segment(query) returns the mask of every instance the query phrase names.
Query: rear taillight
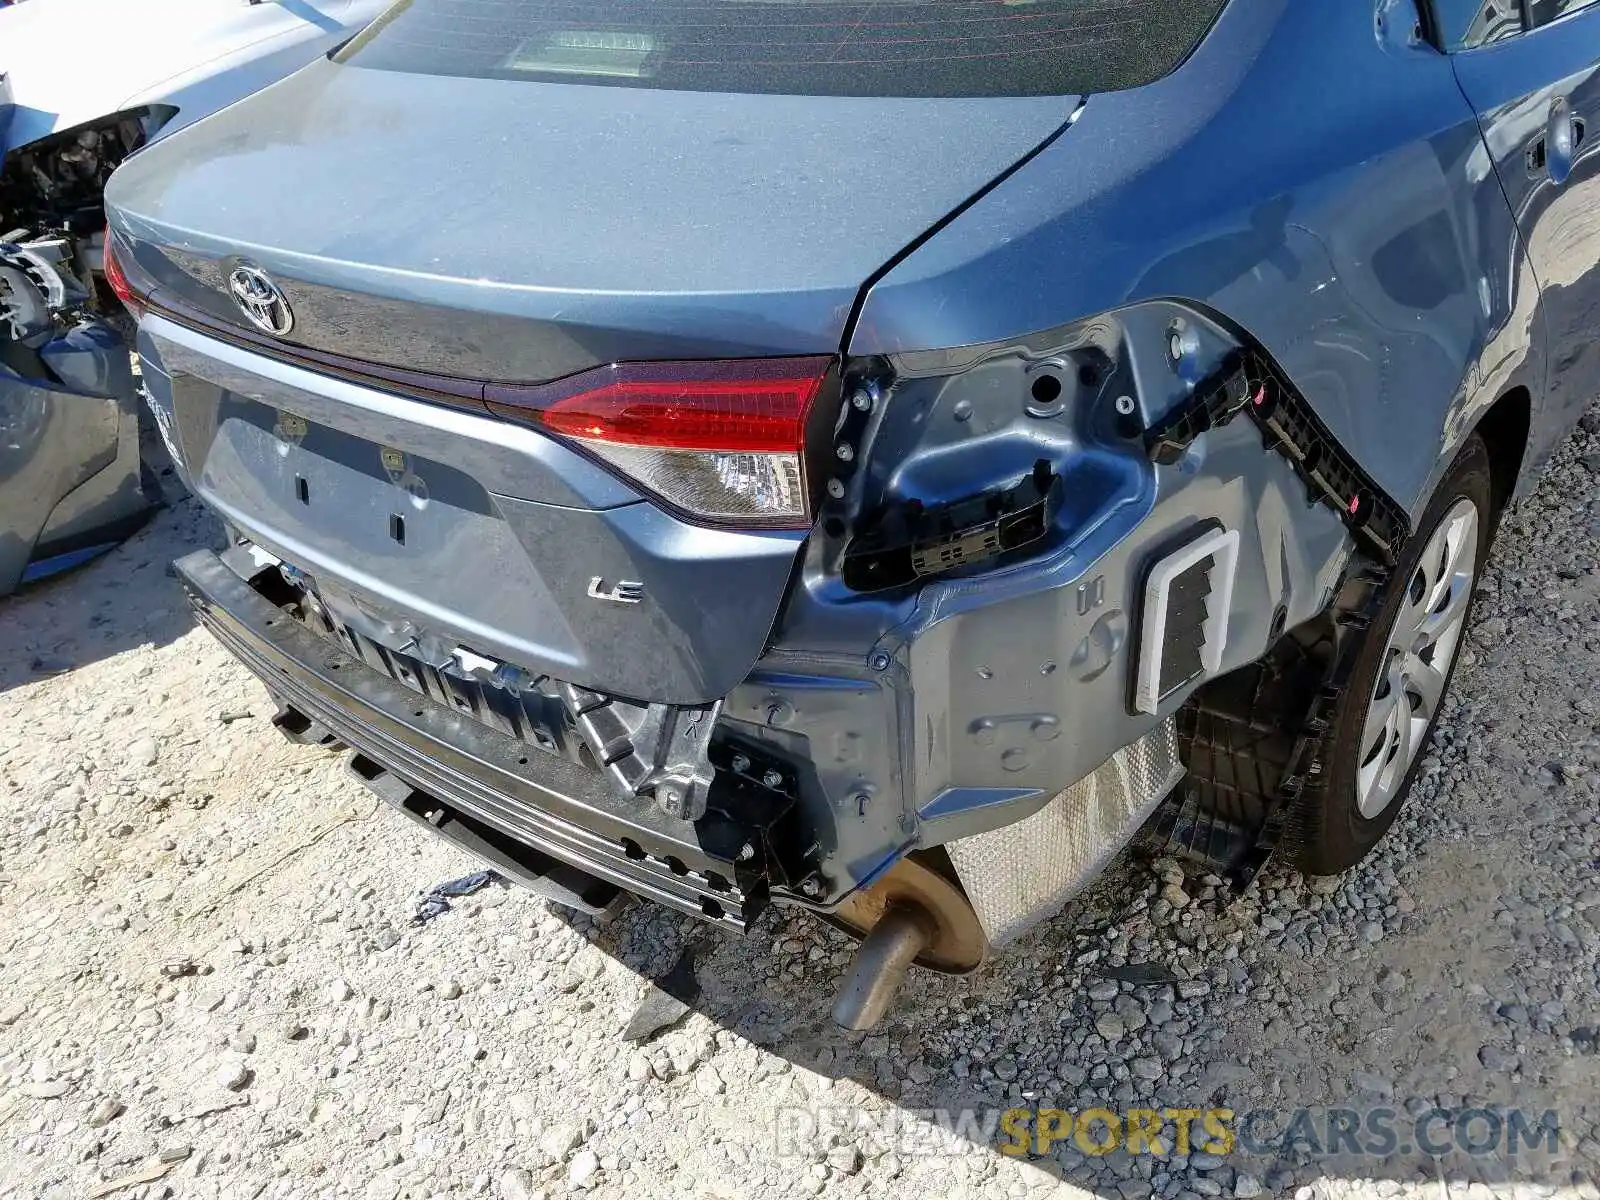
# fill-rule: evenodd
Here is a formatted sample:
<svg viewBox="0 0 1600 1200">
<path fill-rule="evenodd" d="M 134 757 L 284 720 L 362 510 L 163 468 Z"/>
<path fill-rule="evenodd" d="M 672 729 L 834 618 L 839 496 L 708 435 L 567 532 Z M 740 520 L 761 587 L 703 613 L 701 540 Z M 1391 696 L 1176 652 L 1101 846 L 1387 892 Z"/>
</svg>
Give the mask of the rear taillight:
<svg viewBox="0 0 1600 1200">
<path fill-rule="evenodd" d="M 489 386 L 486 397 L 491 410 L 534 423 L 589 453 L 686 514 L 718 523 L 773 528 L 806 528 L 813 522 L 813 500 L 806 460 L 806 433 L 830 379 L 831 357 L 716 362 L 618 364 L 533 390 Z"/>
<path fill-rule="evenodd" d="M 142 299 L 132 286 L 117 257 L 114 238 L 108 226 L 103 240 L 102 259 L 105 278 L 114 293 L 136 319 L 143 316 L 144 310 Z"/>
</svg>

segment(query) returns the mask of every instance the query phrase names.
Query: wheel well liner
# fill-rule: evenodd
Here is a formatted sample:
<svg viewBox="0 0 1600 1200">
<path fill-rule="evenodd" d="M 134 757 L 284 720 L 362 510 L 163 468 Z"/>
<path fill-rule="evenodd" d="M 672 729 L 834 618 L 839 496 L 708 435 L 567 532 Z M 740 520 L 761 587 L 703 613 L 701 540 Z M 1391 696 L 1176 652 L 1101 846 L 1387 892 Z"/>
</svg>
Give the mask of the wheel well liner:
<svg viewBox="0 0 1600 1200">
<path fill-rule="evenodd" d="M 1328 717 L 1345 683 L 1329 688 L 1330 675 L 1339 675 L 1341 642 L 1363 629 L 1381 602 L 1385 571 L 1381 564 L 1354 572 L 1327 615 L 1288 633 L 1261 660 L 1199 689 L 1179 713 L 1184 759 L 1192 774 L 1181 804 L 1171 805 L 1147 831 L 1156 852 L 1176 852 L 1205 862 L 1240 885 L 1250 879 L 1279 837 L 1296 838 L 1292 820 L 1305 776 L 1296 779 L 1292 767 L 1304 741 L 1316 759 Z M 1530 433 L 1531 399 L 1526 387 L 1509 388 L 1475 425 L 1489 458 L 1491 502 L 1497 515 L 1514 495 Z M 1312 787 L 1320 783 L 1321 767 L 1311 770 Z"/>
</svg>

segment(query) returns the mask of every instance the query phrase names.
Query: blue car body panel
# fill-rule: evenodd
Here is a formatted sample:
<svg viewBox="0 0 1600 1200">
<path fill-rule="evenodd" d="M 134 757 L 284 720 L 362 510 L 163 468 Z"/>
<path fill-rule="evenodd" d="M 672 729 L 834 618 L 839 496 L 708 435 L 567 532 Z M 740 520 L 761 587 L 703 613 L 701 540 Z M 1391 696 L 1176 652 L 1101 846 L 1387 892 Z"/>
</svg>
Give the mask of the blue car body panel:
<svg viewBox="0 0 1600 1200">
<path fill-rule="evenodd" d="M 63 571 L 108 547 L 141 522 L 152 500 L 142 488 L 137 425 L 137 402 L 126 341 L 106 323 L 84 317 L 40 347 L 38 374 L 23 374 L 0 362 L 0 597 L 21 584 Z"/>
<path fill-rule="evenodd" d="M 1294 4 L 1281 0 L 1235 0 L 1185 66 L 1148 88 L 1092 97 L 1072 129 L 873 285 L 850 343 L 854 354 L 888 353 L 1005 339 L 1146 299 L 1179 297 L 1222 314 L 1268 348 L 1347 448 L 1398 501 L 1414 511 L 1424 502 L 1436 466 L 1472 426 L 1472 416 L 1519 383 L 1538 395 L 1543 356 L 1533 353 L 1527 318 L 1538 298 L 1474 116 L 1453 78 L 1452 60 L 1420 40 L 1411 4 Z"/>
<path fill-rule="evenodd" d="M 177 296 L 227 321 L 237 316 L 218 283 L 216 262 L 241 253 L 275 274 L 300 317 L 295 340 L 367 359 L 478 379 L 552 379 L 609 360 L 774 355 L 837 350 L 862 280 L 901 247 L 1059 129 L 1077 106 L 1074 97 L 928 100 L 734 95 L 406 74 L 321 62 L 130 161 L 111 186 L 129 233 L 156 245 L 150 267 Z M 288 179 L 297 179 L 298 203 L 284 203 Z"/>
<path fill-rule="evenodd" d="M 1481 116 L 1485 142 L 1516 220 L 1529 269 L 1539 288 L 1539 318 L 1546 335 L 1545 387 L 1533 389 L 1537 413 L 1532 425 L 1530 456 L 1541 462 L 1600 391 L 1600 347 L 1593 336 L 1600 325 L 1600 226 L 1593 217 L 1600 205 L 1600 9 L 1580 10 L 1537 29 L 1453 56 L 1464 93 Z"/>
</svg>

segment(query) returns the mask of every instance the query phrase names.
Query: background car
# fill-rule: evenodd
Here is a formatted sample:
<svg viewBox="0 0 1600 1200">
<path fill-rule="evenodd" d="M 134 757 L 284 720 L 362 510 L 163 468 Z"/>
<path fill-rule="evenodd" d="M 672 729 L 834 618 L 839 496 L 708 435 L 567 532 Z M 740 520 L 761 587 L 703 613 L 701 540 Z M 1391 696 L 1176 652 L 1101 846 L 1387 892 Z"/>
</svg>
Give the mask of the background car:
<svg viewBox="0 0 1600 1200">
<path fill-rule="evenodd" d="M 152 138 L 185 126 L 299 67 L 344 39 L 383 7 L 373 0 L 33 0 L 0 12 L 0 596 L 21 583 L 75 565 L 112 546 L 145 518 L 154 494 L 141 483 L 137 399 L 118 305 L 99 289 L 105 183 L 119 162 Z"/>
</svg>

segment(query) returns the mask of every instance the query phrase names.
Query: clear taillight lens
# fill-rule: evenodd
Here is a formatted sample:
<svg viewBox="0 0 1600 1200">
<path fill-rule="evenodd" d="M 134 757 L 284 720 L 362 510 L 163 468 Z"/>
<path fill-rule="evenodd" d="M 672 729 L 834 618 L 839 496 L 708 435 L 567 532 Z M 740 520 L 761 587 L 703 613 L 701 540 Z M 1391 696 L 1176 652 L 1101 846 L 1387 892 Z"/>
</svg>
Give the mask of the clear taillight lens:
<svg viewBox="0 0 1600 1200">
<path fill-rule="evenodd" d="M 662 450 L 589 441 L 584 446 L 651 491 L 692 514 L 720 522 L 788 527 L 807 526 L 811 523 L 802 463 L 798 452 L 753 453 L 701 450 Z"/>
<path fill-rule="evenodd" d="M 806 464 L 806 432 L 830 375 L 831 357 L 693 363 L 620 364 L 537 389 L 488 388 L 488 406 L 503 415 L 531 421 L 594 456 L 687 515 L 722 524 L 780 528 L 808 528 L 814 514 Z"/>
</svg>

